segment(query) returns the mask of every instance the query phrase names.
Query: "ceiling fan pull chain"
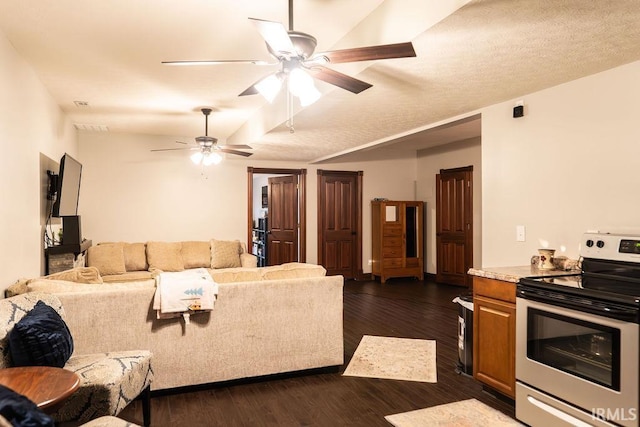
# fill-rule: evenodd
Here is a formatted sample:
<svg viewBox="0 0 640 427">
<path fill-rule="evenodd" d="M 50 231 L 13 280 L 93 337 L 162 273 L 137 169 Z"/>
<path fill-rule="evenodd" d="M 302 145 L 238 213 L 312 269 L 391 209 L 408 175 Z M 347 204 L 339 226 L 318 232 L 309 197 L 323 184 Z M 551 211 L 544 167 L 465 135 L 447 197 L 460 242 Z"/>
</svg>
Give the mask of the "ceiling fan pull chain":
<svg viewBox="0 0 640 427">
<path fill-rule="evenodd" d="M 287 92 L 286 96 L 287 102 L 287 121 L 284 123 L 289 130 L 291 134 L 295 132 L 294 125 L 294 120 L 293 115 L 294 117 L 293 100 L 293 95 L 287 87 Z M 287 86 L 289 86 L 289 79 L 287 79 Z"/>
</svg>

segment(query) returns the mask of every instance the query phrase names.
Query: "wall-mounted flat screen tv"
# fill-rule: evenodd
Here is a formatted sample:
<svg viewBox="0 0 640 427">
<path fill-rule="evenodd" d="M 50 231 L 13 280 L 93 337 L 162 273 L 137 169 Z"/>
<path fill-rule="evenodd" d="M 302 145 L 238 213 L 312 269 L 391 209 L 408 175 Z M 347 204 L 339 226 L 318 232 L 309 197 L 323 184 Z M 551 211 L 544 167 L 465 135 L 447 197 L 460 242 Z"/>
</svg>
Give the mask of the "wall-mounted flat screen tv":
<svg viewBox="0 0 640 427">
<path fill-rule="evenodd" d="M 55 217 L 76 216 L 78 207 L 82 169 L 82 164 L 69 155 L 65 153 L 61 159 L 58 180 L 57 198 L 54 203 L 52 215 Z"/>
</svg>

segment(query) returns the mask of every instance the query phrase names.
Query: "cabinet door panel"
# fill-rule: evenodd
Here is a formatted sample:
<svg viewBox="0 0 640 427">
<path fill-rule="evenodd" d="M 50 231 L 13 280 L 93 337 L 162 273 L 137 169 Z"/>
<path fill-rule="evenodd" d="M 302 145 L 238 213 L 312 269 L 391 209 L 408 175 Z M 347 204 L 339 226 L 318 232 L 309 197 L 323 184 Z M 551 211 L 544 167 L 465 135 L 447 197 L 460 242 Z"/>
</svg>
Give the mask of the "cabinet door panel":
<svg viewBox="0 0 640 427">
<path fill-rule="evenodd" d="M 474 296 L 474 353 L 473 358 L 474 364 L 473 369 L 475 378 L 510 397 L 515 398 L 515 305 L 510 303 L 480 296 Z"/>
</svg>

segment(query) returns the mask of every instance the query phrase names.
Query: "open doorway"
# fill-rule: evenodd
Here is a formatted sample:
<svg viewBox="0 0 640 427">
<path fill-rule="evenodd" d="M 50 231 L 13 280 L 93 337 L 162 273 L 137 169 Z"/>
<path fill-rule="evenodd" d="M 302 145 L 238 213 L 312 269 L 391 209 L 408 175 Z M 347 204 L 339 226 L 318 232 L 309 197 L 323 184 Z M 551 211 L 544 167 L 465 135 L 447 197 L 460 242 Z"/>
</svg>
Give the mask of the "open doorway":
<svg viewBox="0 0 640 427">
<path fill-rule="evenodd" d="M 258 257 L 258 266 L 264 266 L 281 264 L 287 262 L 306 262 L 306 169 L 290 169 L 258 168 L 248 167 L 248 204 L 247 245 L 249 251 Z"/>
</svg>

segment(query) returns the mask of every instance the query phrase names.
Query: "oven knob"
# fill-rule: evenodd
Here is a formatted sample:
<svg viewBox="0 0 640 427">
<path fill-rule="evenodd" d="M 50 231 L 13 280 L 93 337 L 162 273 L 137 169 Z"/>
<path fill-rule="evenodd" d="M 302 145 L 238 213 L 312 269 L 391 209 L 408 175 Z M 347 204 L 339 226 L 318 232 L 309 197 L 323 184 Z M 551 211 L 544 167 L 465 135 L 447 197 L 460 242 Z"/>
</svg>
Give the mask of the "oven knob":
<svg viewBox="0 0 640 427">
<path fill-rule="evenodd" d="M 598 240 L 596 244 L 598 248 L 600 248 L 604 247 L 605 243 L 604 241 L 600 240 Z"/>
<path fill-rule="evenodd" d="M 593 240 L 589 239 L 586 242 L 586 246 L 588 247 L 592 247 L 594 243 Z"/>
</svg>

